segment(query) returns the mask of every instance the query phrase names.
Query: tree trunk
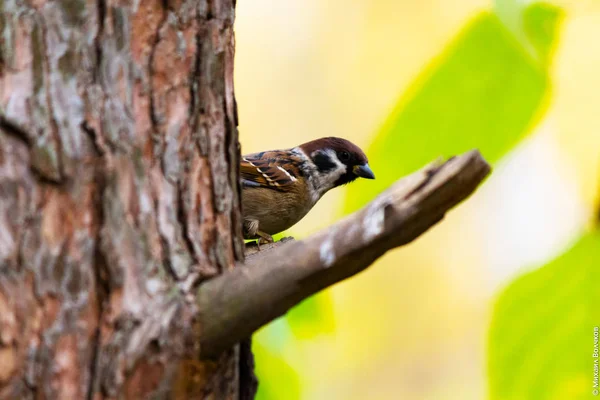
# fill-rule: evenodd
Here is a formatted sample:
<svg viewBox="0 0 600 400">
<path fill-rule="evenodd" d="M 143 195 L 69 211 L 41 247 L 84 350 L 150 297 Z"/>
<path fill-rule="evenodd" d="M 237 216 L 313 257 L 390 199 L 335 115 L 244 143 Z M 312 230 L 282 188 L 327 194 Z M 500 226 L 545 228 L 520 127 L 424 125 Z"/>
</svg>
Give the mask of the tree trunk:
<svg viewBox="0 0 600 400">
<path fill-rule="evenodd" d="M 233 25 L 235 0 L 138 0 L 133 2 L 109 0 L 0 0 L 0 399 L 205 398 L 251 398 L 255 387 L 247 345 L 234 348 L 209 361 L 200 359 L 201 324 L 197 321 L 196 285 L 243 260 L 237 171 L 239 155 L 236 108 L 233 90 Z"/>
</svg>

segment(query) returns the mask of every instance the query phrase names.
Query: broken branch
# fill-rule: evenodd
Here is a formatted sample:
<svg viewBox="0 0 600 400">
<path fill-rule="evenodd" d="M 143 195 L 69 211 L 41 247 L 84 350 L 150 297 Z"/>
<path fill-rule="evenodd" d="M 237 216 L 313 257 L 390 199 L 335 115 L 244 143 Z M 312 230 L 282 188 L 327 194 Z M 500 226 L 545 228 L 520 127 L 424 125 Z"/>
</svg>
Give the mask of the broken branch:
<svg viewBox="0 0 600 400">
<path fill-rule="evenodd" d="M 200 325 L 202 330 L 201 345 L 201 354 L 208 357 L 216 355 L 243 339 L 268 322 L 282 315 L 293 306 L 318 291 L 364 270 L 387 251 L 410 242 L 441 220 L 446 212 L 470 195 L 490 172 L 490 168 L 479 152 L 475 150 L 441 163 L 434 163 L 398 181 L 361 210 L 352 214 L 328 228 L 304 240 L 290 241 L 263 249 L 247 259 L 246 263 L 206 282 L 199 289 L 198 299 Z"/>
</svg>

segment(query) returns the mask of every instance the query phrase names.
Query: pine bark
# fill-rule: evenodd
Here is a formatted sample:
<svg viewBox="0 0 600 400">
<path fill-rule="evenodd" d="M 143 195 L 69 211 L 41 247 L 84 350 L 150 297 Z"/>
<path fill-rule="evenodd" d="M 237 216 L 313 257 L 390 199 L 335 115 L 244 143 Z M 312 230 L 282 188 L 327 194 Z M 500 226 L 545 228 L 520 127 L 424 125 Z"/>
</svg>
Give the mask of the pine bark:
<svg viewBox="0 0 600 400">
<path fill-rule="evenodd" d="M 236 347 L 211 360 L 200 359 L 201 324 L 197 321 L 196 288 L 200 282 L 234 267 L 236 262 L 243 262 L 237 170 L 239 157 L 236 106 L 233 90 L 233 28 L 235 0 L 56 0 L 0 0 L 0 399 L 251 398 L 256 385 L 252 375 L 248 346 Z"/>
</svg>

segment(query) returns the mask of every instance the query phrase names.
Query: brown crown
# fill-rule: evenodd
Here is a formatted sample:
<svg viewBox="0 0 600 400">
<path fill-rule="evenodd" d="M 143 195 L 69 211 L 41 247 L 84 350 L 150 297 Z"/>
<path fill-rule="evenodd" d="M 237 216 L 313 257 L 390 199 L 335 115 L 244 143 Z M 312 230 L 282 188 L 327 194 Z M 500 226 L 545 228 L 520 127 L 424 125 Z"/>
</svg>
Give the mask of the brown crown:
<svg viewBox="0 0 600 400">
<path fill-rule="evenodd" d="M 337 152 L 346 151 L 352 155 L 355 162 L 359 164 L 366 164 L 368 160 L 364 152 L 357 146 L 351 142 L 345 139 L 336 137 L 325 137 L 305 143 L 299 146 L 309 157 L 315 150 L 326 149 L 331 149 Z"/>
</svg>

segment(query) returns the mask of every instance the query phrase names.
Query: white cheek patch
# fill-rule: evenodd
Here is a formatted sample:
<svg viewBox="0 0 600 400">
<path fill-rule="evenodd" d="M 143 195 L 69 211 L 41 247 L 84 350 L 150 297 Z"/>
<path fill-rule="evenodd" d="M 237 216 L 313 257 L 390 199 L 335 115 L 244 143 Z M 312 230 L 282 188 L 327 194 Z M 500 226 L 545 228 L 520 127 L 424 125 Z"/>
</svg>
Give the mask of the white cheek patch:
<svg viewBox="0 0 600 400">
<path fill-rule="evenodd" d="M 307 177 L 308 187 L 313 204 L 317 202 L 323 194 L 334 187 L 335 183 L 341 176 L 347 172 L 347 168 L 337 157 L 336 152 L 330 149 L 326 150 L 318 150 L 312 153 L 309 158 L 298 146 L 291 151 L 307 162 L 303 163 L 303 169 Z M 328 158 L 335 166 L 334 168 L 324 172 L 319 171 L 312 160 L 318 153 L 325 154 Z"/>
<path fill-rule="evenodd" d="M 334 187 L 336 181 L 347 172 L 347 167 L 337 158 L 337 154 L 331 148 L 326 150 L 318 150 L 311 154 L 311 158 L 315 158 L 318 153 L 325 154 L 335 166 L 334 168 L 324 172 L 315 171 L 313 186 L 319 197 Z"/>
</svg>

